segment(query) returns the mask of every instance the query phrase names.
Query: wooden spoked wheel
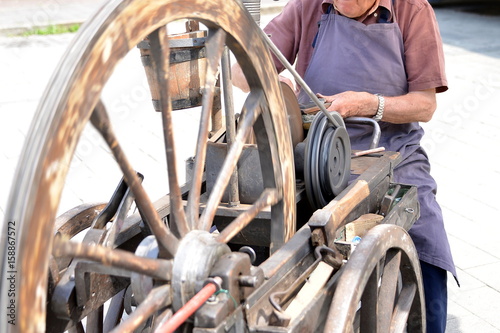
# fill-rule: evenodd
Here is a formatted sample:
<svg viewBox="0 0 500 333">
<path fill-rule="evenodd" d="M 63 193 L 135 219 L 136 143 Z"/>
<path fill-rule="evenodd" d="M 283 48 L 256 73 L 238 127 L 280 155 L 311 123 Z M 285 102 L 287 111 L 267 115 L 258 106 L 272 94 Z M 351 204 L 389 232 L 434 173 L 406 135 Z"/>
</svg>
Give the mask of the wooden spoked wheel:
<svg viewBox="0 0 500 333">
<path fill-rule="evenodd" d="M 110 327 L 103 317 L 99 303 L 70 310 L 70 305 L 54 298 L 60 281 L 76 277 L 63 275 L 71 268 L 70 260 L 60 258 L 89 258 L 106 263 L 106 272 L 115 270 L 117 275 L 127 278 L 138 273 L 155 279 L 154 289 L 143 291 L 142 300 L 128 318 L 146 320 L 150 314 L 164 307 L 173 311 L 180 305 L 173 281 L 189 275 L 176 258 L 182 249 L 199 246 L 206 260 L 198 264 L 209 266 L 222 253 L 229 251 L 226 243 L 260 212 L 270 207 L 271 224 L 271 246 L 277 248 L 291 237 L 295 230 L 295 186 L 292 149 L 283 100 L 276 73 L 269 53 L 257 30 L 257 25 L 239 2 L 223 0 L 119 0 L 107 2 L 95 16 L 83 26 L 62 60 L 41 101 L 20 161 L 6 215 L 6 222 L 11 222 L 14 238 L 3 246 L 2 276 L 15 269 L 15 283 L 10 285 L 2 278 L 0 301 L 4 309 L 12 302 L 15 306 L 15 325 L 11 325 L 2 315 L 0 332 L 28 332 L 55 331 L 69 327 L 76 332 L 83 329 L 82 321 L 86 318 L 86 331 L 92 331 L 92 325 Z M 149 40 L 161 90 L 161 115 L 167 164 L 169 193 L 166 208 L 161 212 L 157 211 L 115 135 L 109 117 L 110 108 L 101 100 L 101 94 L 116 65 L 147 36 Z M 93 241 L 78 243 L 66 239 L 89 226 L 103 205 L 82 207 L 66 221 L 56 225 L 60 232 L 54 237 L 57 210 L 68 169 L 84 127 L 90 121 L 108 145 L 136 202 L 142 221 L 154 239 L 143 238 L 138 249 L 125 257 L 108 242 L 119 239 L 119 235 L 106 236 L 103 228 Z M 200 118 L 196 148 L 194 172 L 187 196 L 183 196 L 175 163 L 176 153 L 173 134 L 171 99 L 168 93 L 169 57 L 168 24 L 183 19 L 193 19 L 207 27 L 206 54 L 207 64 Z M 242 107 L 238 130 L 210 195 L 206 201 L 201 200 L 208 136 L 209 116 L 211 112 L 221 58 L 226 45 L 240 64 L 251 89 Z M 207 236 L 230 176 L 242 152 L 243 144 L 252 128 L 256 137 L 264 188 L 260 197 L 214 238 Z M 71 320 L 49 324 L 54 307 L 68 312 Z M 14 265 L 9 267 L 7 252 L 15 247 L 16 258 Z M 126 320 L 117 328 L 119 332 L 132 329 L 134 324 Z M 86 216 L 87 222 L 75 227 L 67 225 Z M 91 298 L 105 291 L 91 286 Z M 202 245 L 207 237 L 213 240 L 206 251 Z M 206 273 L 209 268 L 200 268 L 197 278 Z M 123 298 L 130 291 L 124 289 L 119 295 Z M 192 253 L 182 252 L 183 257 L 193 257 Z M 86 268 L 91 273 L 94 266 L 90 265 Z M 9 294 L 9 288 L 16 290 L 14 294 Z"/>
<path fill-rule="evenodd" d="M 419 262 L 415 248 L 407 232 L 398 226 L 384 224 L 372 228 L 357 246 L 351 257 L 344 267 L 337 283 L 328 316 L 324 332 L 425 332 L 425 306 Z"/>
</svg>

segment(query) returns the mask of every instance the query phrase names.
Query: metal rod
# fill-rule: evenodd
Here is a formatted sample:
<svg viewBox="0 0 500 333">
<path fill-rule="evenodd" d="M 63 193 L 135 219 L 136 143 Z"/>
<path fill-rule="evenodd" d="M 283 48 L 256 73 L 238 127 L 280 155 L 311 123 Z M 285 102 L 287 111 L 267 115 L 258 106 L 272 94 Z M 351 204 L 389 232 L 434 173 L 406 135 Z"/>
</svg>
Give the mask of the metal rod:
<svg viewBox="0 0 500 333">
<path fill-rule="evenodd" d="M 221 61 L 221 70 L 223 82 L 224 101 L 226 121 L 226 130 L 227 152 L 230 148 L 235 139 L 235 133 L 236 129 L 234 112 L 233 91 L 230 74 L 231 74 L 229 51 L 228 47 L 226 45 Z M 238 206 L 240 202 L 239 198 L 238 181 L 238 168 L 235 168 L 231 176 L 228 188 L 229 192 L 229 206 L 231 207 Z"/>
<path fill-rule="evenodd" d="M 234 144 L 231 147 L 221 168 L 221 170 L 216 180 L 214 187 L 208 200 L 206 208 L 202 214 L 199 224 L 201 230 L 209 230 L 216 212 L 218 206 L 231 176 L 232 172 L 236 166 L 243 149 L 244 143 L 250 131 L 260 112 L 260 104 L 262 101 L 262 91 L 253 91 L 247 98 L 243 107 L 240 125 L 237 132 Z"/>
<path fill-rule="evenodd" d="M 198 226 L 199 209 L 202 180 L 205 167 L 207 144 L 209 132 L 210 118 L 213 106 L 215 85 L 217 77 L 219 65 L 222 55 L 226 38 L 226 33 L 221 29 L 209 31 L 208 39 L 206 45 L 206 54 L 207 64 L 204 90 L 202 100 L 202 109 L 197 143 L 194 169 L 190 192 L 188 196 L 187 211 L 188 221 L 193 229 Z"/>
<path fill-rule="evenodd" d="M 116 249 L 112 250 L 100 245 L 90 245 L 64 240 L 60 233 L 54 238 L 53 253 L 54 257 L 65 256 L 69 256 L 75 258 L 81 258 L 98 262 L 104 265 L 120 268 L 146 275 L 157 279 L 166 280 L 171 280 L 173 260 L 158 259 L 154 259 L 139 257 L 127 251 Z"/>
<path fill-rule="evenodd" d="M 162 222 L 146 192 L 142 186 L 141 181 L 136 172 L 131 166 L 119 144 L 113 130 L 105 107 L 100 99 L 91 116 L 91 122 L 107 143 L 123 173 L 126 181 L 134 194 L 137 205 L 145 221 L 156 237 L 161 250 L 171 257 L 175 255 L 179 241 L 170 231 L 166 225 Z"/>
<path fill-rule="evenodd" d="M 375 153 L 379 153 L 385 151 L 385 147 L 377 147 L 379 148 L 375 148 L 361 151 L 355 152 L 351 154 L 351 157 L 358 157 L 367 155 Z"/>
<path fill-rule="evenodd" d="M 151 291 L 143 302 L 132 312 L 128 318 L 124 320 L 121 324 L 111 331 L 110 333 L 132 332 L 139 327 L 139 326 L 156 312 L 171 303 L 171 298 L 170 285 L 165 285 L 152 289 Z"/>
<path fill-rule="evenodd" d="M 220 277 L 216 277 L 208 283 L 196 294 L 187 302 L 167 321 L 155 330 L 155 333 L 172 333 L 180 326 L 195 312 L 218 290 L 220 289 L 220 284 L 222 283 L 222 279 Z"/>
<path fill-rule="evenodd" d="M 216 239 L 217 241 L 222 243 L 226 243 L 232 239 L 235 235 L 248 225 L 264 208 L 275 204 L 279 201 L 279 197 L 277 189 L 272 189 L 266 188 L 262 193 L 258 199 L 254 203 L 250 208 L 241 214 L 235 219 L 225 228 L 219 234 Z"/>
<path fill-rule="evenodd" d="M 169 55 L 169 45 L 166 27 L 162 26 L 149 35 L 152 55 L 160 89 L 160 100 L 164 139 L 165 143 L 165 151 L 167 162 L 168 176 L 171 204 L 171 213 L 178 231 L 182 236 L 188 233 L 189 229 L 186 218 L 179 185 L 178 178 L 173 130 L 172 109 L 170 97 L 168 89 L 169 87 L 169 57 L 164 55 Z"/>
<path fill-rule="evenodd" d="M 262 29 L 258 29 L 267 45 L 280 61 L 292 75 L 304 91 L 325 115 L 328 119 L 336 128 L 341 127 L 345 127 L 344 123 L 339 123 L 326 109 L 324 105 L 306 83 L 293 67 L 283 55 L 281 52 Z"/>
</svg>

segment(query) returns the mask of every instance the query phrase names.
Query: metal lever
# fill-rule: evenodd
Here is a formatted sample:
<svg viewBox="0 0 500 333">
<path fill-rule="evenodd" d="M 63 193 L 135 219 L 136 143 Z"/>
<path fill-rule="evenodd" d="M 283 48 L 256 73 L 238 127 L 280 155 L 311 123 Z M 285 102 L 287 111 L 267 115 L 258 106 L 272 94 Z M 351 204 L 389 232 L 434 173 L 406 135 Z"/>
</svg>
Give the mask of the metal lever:
<svg viewBox="0 0 500 333">
<path fill-rule="evenodd" d="M 371 118 L 363 117 L 351 117 L 345 119 L 346 124 L 347 123 L 358 124 L 365 124 L 373 126 L 373 131 L 372 140 L 369 148 L 372 149 L 377 148 L 379 144 L 381 133 L 381 131 L 380 126 L 378 122 Z"/>
</svg>

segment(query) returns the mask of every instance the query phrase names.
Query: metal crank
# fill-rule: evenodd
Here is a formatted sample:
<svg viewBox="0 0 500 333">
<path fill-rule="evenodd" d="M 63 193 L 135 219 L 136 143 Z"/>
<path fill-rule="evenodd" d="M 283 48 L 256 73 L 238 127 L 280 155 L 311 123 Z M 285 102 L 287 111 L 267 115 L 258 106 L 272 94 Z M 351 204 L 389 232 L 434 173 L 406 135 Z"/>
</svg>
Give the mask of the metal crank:
<svg viewBox="0 0 500 333">
<path fill-rule="evenodd" d="M 52 300 L 53 304 L 51 311 L 55 316 L 49 316 L 52 327 L 56 330 L 71 327 L 70 320 L 77 321 L 96 309 L 102 308 L 104 302 L 119 292 L 129 283 L 130 273 L 120 268 L 107 266 L 82 259 L 74 259 L 70 262 L 61 259 L 58 264 L 60 270 L 65 263 L 67 267 L 58 278 L 54 286 Z M 97 244 L 111 248 L 115 247 L 116 234 L 120 232 L 124 220 L 130 210 L 135 198 L 123 178 L 115 190 L 109 202 L 104 208 L 94 219 L 82 242 L 87 245 Z M 59 238 L 65 238 L 69 236 L 59 231 L 57 233 Z M 94 323 L 94 317 L 87 321 L 90 328 Z M 106 223 L 113 221 L 112 226 L 106 231 Z M 138 172 L 139 178 L 142 182 L 143 176 Z"/>
</svg>

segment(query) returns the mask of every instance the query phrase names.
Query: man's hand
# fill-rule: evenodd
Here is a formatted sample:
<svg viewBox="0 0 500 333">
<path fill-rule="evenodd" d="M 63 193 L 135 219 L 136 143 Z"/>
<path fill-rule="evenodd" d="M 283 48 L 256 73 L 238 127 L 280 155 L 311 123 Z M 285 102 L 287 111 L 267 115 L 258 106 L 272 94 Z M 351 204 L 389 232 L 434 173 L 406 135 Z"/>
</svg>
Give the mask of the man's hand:
<svg viewBox="0 0 500 333">
<path fill-rule="evenodd" d="M 378 106 L 378 99 L 375 95 L 365 92 L 346 91 L 335 95 L 325 96 L 321 94 L 317 94 L 317 96 L 324 99 L 326 103 L 331 103 L 327 110 L 332 111 L 337 111 L 343 118 L 354 117 L 356 116 L 361 117 L 372 117 L 376 114 Z"/>
<path fill-rule="evenodd" d="M 426 122 L 430 121 L 436 109 L 436 97 L 435 89 L 427 89 L 429 90 L 415 91 L 411 92 L 405 95 L 390 97 L 385 97 L 385 109 L 382 120 L 388 122 L 393 123 Z M 332 104 L 328 108 L 329 111 L 337 111 L 343 118 L 359 116 L 360 117 L 372 117 L 376 114 L 378 107 L 378 99 L 373 93 L 362 92 L 347 91 L 339 94 L 328 96 L 317 94 L 318 97 L 322 98 L 327 102 Z"/>
</svg>

